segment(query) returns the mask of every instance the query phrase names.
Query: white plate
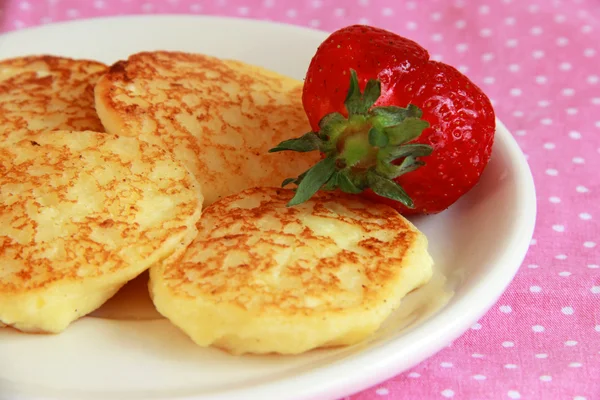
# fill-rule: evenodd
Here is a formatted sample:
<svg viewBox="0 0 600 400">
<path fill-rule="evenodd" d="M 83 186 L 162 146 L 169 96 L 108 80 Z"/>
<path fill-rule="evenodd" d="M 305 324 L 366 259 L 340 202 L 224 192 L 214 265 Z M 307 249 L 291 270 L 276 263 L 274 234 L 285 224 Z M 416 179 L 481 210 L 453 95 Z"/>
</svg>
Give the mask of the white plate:
<svg viewBox="0 0 600 400">
<path fill-rule="evenodd" d="M 438 271 L 447 277 L 446 289 L 455 291 L 449 302 L 438 310 L 426 301 L 427 288 L 411 294 L 406 303 L 369 342 L 351 348 L 313 352 L 295 357 L 233 357 L 216 350 L 199 348 L 165 320 L 139 321 L 118 321 L 86 317 L 72 325 L 65 333 L 56 336 L 24 335 L 8 329 L 0 329 L 0 399 L 17 399 L 259 399 L 282 398 L 289 399 L 336 398 L 353 393 L 391 377 L 432 355 L 458 337 L 493 305 L 512 279 L 524 258 L 534 227 L 536 208 L 533 180 L 524 157 L 508 130 L 499 121 L 492 159 L 479 185 L 453 207 L 442 214 L 413 220 L 429 237 L 430 249 Z M 175 16 L 147 16 L 81 21 L 38 28 L 0 36 L 0 58 L 36 53 L 50 53 L 82 58 L 91 58 L 110 63 L 137 51 L 163 49 L 202 52 L 258 64 L 301 79 L 312 55 L 326 33 L 290 26 L 244 20 Z M 439 281 L 434 281 L 429 288 L 440 293 Z"/>
</svg>

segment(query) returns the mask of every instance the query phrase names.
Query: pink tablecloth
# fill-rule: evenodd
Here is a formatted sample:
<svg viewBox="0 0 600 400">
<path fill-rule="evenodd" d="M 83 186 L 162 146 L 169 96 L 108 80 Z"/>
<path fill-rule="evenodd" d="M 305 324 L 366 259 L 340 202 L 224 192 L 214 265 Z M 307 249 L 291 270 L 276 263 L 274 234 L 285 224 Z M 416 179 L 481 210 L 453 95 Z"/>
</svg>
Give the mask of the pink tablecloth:
<svg viewBox="0 0 600 400">
<path fill-rule="evenodd" d="M 188 13 L 230 15 L 273 20 L 314 27 L 329 31 L 352 23 L 364 23 L 384 27 L 414 39 L 429 49 L 434 58 L 456 65 L 482 87 L 494 101 L 497 114 L 513 132 L 529 159 L 538 191 L 539 219 L 529 254 L 515 280 L 494 308 L 451 346 L 411 370 L 352 397 L 357 400 L 388 398 L 397 399 L 600 399 L 600 247 L 600 110 L 600 0 L 455 0 L 451 1 L 317 0 L 304 1 L 264 0 L 88 0 L 6 0 L 0 3 L 0 31 L 7 31 L 64 20 L 105 15 L 147 13 Z"/>
</svg>

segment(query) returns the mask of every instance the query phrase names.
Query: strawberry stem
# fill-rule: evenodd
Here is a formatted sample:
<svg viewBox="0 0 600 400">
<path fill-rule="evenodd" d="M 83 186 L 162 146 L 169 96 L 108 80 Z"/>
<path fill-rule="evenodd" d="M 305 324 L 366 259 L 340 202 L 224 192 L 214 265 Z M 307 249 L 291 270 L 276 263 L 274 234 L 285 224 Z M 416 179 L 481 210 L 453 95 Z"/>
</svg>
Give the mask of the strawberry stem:
<svg viewBox="0 0 600 400">
<path fill-rule="evenodd" d="M 292 183 L 297 185 L 296 192 L 288 206 L 300 204 L 311 198 L 319 190 L 340 190 L 344 192 L 358 194 L 369 188 L 378 195 L 400 202 L 407 207 L 413 208 L 414 204 L 403 188 L 393 180 L 420 167 L 425 163 L 418 158 L 431 155 L 432 149 L 429 145 L 409 143 L 417 138 L 429 125 L 427 121 L 421 119 L 422 113 L 417 106 L 410 104 L 405 108 L 394 106 L 373 107 L 382 92 L 379 80 L 370 79 L 367 83 L 364 92 L 360 91 L 359 82 L 355 71 L 350 69 L 350 86 L 344 104 L 348 114 L 348 119 L 338 112 L 325 115 L 319 122 L 319 132 L 310 132 L 298 138 L 285 140 L 268 152 L 291 151 L 304 152 L 318 151 L 325 155 L 324 159 L 296 178 L 288 178 L 281 185 L 286 186 Z"/>
</svg>

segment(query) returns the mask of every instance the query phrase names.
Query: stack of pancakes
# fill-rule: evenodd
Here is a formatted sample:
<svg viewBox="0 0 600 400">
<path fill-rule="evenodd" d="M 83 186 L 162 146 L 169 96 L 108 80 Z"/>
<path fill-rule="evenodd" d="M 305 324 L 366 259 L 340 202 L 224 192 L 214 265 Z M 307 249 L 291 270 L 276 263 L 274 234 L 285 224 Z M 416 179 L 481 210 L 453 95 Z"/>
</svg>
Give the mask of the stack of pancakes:
<svg viewBox="0 0 600 400">
<path fill-rule="evenodd" d="M 433 270 L 425 236 L 390 207 L 341 193 L 321 193 L 300 206 L 285 207 L 294 192 L 277 187 L 285 178 L 298 175 L 318 161 L 318 153 L 267 153 L 277 143 L 310 131 L 301 103 L 302 83 L 259 67 L 199 54 L 158 51 L 135 54 L 109 67 L 99 62 L 52 56 L 33 56 L 0 61 L 0 322 L 25 332 L 60 333 L 76 320 L 99 308 L 128 282 L 149 269 L 149 293 L 157 310 L 201 346 L 215 346 L 233 353 L 298 353 L 321 347 L 355 344 L 375 332 L 408 292 L 430 280 Z"/>
</svg>

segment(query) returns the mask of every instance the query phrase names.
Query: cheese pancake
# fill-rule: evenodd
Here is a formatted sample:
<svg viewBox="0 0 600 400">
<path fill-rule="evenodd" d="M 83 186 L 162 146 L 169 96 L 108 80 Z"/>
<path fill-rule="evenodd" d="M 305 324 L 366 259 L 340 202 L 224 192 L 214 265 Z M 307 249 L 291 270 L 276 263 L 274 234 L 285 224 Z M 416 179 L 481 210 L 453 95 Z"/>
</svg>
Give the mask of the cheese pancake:
<svg viewBox="0 0 600 400">
<path fill-rule="evenodd" d="M 103 64 L 95 61 L 75 59 L 46 55 L 8 59 L 0 61 L 0 140 L 6 140 L 9 133 L 16 140 L 28 132 L 38 132 L 50 130 L 81 130 L 104 131 L 103 127 L 95 111 L 94 98 L 94 87 L 97 81 L 108 68 Z"/>
<path fill-rule="evenodd" d="M 201 196 L 193 176 L 164 149 L 142 142 L 135 138 L 92 132 L 55 131 L 33 134 L 11 146 L 0 146 L 0 322 L 26 332 L 61 332 L 73 321 L 93 311 L 114 295 L 121 286 L 164 258 L 180 254 L 194 238 L 197 232 L 195 225 L 201 214 Z"/>
<path fill-rule="evenodd" d="M 432 259 L 428 253 L 426 237 L 408 221 L 390 207 L 347 194 L 320 192 L 308 201 L 294 207 L 285 207 L 294 194 L 291 190 L 271 188 L 254 188 L 225 198 L 206 208 L 199 223 L 199 234 L 180 260 L 158 264 L 150 269 L 150 292 L 158 311 L 176 325 L 200 346 L 216 346 L 234 354 L 253 353 L 272 353 L 295 354 L 317 348 L 355 344 L 370 336 L 397 307 L 408 292 L 426 283 L 432 277 Z"/>
<path fill-rule="evenodd" d="M 283 140 L 298 136 L 311 130 L 301 104 L 302 82 L 242 62 L 223 60 L 199 54 L 158 51 L 133 54 L 128 60 L 115 63 L 96 86 L 96 109 L 106 130 L 112 133 L 129 136 L 142 134 L 145 140 L 154 141 L 161 140 L 196 176 L 202 187 L 206 206 L 220 198 L 250 187 L 280 185 L 285 178 L 298 175 L 318 161 L 318 154 L 285 152 L 269 154 L 268 150 Z"/>
</svg>

